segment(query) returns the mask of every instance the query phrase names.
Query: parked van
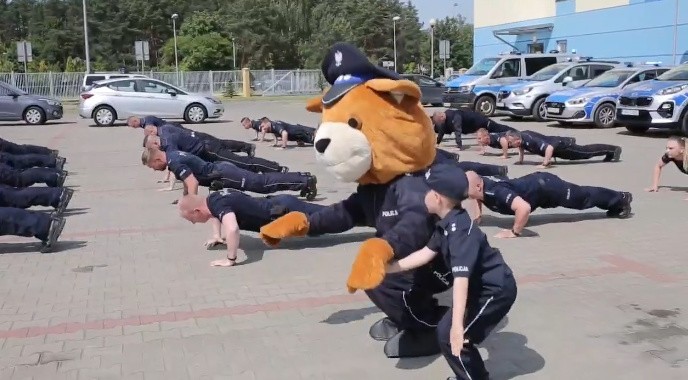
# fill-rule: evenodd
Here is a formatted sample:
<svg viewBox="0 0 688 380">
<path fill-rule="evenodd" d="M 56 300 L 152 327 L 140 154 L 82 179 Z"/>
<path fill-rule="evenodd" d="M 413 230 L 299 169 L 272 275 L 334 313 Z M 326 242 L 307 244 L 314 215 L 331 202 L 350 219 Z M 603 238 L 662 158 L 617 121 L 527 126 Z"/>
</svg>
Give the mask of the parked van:
<svg viewBox="0 0 688 380">
<path fill-rule="evenodd" d="M 474 65 L 460 77 L 447 83 L 447 87 L 443 97 L 443 102 L 448 103 L 453 107 L 463 107 L 472 109 L 480 112 L 487 116 L 494 115 L 497 94 L 502 86 L 513 83 L 534 73 L 548 66 L 556 63 L 574 59 L 578 55 L 562 53 L 540 53 L 530 54 L 513 53 L 505 55 L 483 58 Z"/>
<path fill-rule="evenodd" d="M 126 78 L 147 78 L 147 75 L 137 74 L 109 73 L 89 73 L 84 76 L 81 91 L 89 91 L 92 87 L 95 82 L 111 79 Z"/>
</svg>

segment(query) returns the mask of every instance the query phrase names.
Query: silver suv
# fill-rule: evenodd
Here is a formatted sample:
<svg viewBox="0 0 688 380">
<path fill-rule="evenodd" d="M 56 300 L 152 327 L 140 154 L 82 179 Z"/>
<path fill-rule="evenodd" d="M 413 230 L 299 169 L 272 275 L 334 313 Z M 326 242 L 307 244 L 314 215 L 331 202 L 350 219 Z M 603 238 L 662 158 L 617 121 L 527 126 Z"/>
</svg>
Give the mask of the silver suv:
<svg viewBox="0 0 688 380">
<path fill-rule="evenodd" d="M 497 98 L 497 110 L 514 118 L 519 118 L 531 116 L 537 121 L 545 121 L 546 113 L 544 102 L 547 96 L 566 87 L 575 88 L 613 68 L 624 66 L 618 61 L 597 61 L 589 60 L 584 61 L 559 63 L 548 66 L 517 83 L 500 87 Z"/>
</svg>

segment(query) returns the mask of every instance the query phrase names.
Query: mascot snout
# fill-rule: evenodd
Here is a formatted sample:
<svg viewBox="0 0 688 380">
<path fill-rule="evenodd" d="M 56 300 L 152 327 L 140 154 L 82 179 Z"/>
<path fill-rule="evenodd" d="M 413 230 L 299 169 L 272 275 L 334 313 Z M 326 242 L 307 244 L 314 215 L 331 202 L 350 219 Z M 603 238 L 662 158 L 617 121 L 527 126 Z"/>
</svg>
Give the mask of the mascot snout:
<svg viewBox="0 0 688 380">
<path fill-rule="evenodd" d="M 316 152 L 316 157 L 319 162 L 340 181 L 347 182 L 355 182 L 369 170 L 372 164 L 372 150 L 367 138 L 360 130 L 351 127 L 347 124 L 342 122 L 324 122 L 319 126 L 314 139 L 314 145 Z"/>
</svg>

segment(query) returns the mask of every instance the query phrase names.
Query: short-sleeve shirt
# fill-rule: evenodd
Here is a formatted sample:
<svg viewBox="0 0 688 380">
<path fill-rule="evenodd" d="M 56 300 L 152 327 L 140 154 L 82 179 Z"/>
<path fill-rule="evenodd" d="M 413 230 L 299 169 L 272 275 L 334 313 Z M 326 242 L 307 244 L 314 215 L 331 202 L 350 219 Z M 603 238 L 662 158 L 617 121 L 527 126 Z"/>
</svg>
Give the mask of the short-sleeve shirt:
<svg viewBox="0 0 688 380">
<path fill-rule="evenodd" d="M 672 159 L 665 153 L 661 158 L 662 162 L 666 164 L 673 162 L 679 170 L 685 174 L 688 174 L 688 171 L 683 167 L 683 163 L 681 162 L 676 161 Z"/>
<path fill-rule="evenodd" d="M 147 125 L 153 125 L 157 127 L 163 126 L 166 122 L 166 121 L 157 117 L 149 115 L 139 119 L 141 129 L 142 128 L 143 128 Z"/>
<path fill-rule="evenodd" d="M 261 121 L 259 120 L 252 120 L 251 123 L 251 128 L 256 131 L 259 132 L 261 131 Z"/>
<path fill-rule="evenodd" d="M 506 180 L 501 180 L 495 177 L 483 177 L 484 190 L 483 191 L 483 204 L 489 209 L 495 212 L 506 215 L 513 215 L 515 214 L 511 207 L 513 202 L 516 197 L 520 197 L 525 201 L 530 204 L 532 211 L 541 206 L 542 197 L 541 186 L 538 180 L 539 173 L 534 173 L 514 179 Z"/>
<path fill-rule="evenodd" d="M 530 131 L 521 131 L 522 145 L 523 149 L 531 153 L 536 154 L 541 156 L 545 156 L 545 152 L 548 146 L 553 144 L 544 136 L 534 132 Z"/>
<path fill-rule="evenodd" d="M 271 221 L 271 210 L 272 204 L 264 198 L 255 198 L 237 190 L 227 189 L 223 189 L 207 196 L 207 205 L 212 215 L 216 218 L 221 221 L 224 216 L 230 213 L 235 213 L 238 225 L 241 230 L 259 232 L 260 228 Z"/>
<path fill-rule="evenodd" d="M 501 145 L 500 138 L 505 137 L 506 133 L 490 133 L 488 134 L 489 140 L 488 146 L 493 147 L 491 148 L 501 149 Z"/>
<path fill-rule="evenodd" d="M 204 149 L 205 145 L 203 141 L 192 133 L 185 130 L 177 129 L 176 127 L 168 125 L 164 125 L 158 128 L 158 134 L 161 140 L 160 146 L 162 151 L 172 150 L 176 150 L 189 153 L 196 155 L 200 154 Z"/>
<path fill-rule="evenodd" d="M 183 181 L 191 175 L 193 174 L 199 182 L 203 179 L 207 177 L 213 172 L 214 166 L 212 163 L 207 162 L 192 154 L 186 152 L 174 150 L 166 151 L 168 169 L 173 173 L 178 180 Z"/>
<path fill-rule="evenodd" d="M 469 300 L 487 294 L 497 293 L 502 288 L 505 279 L 513 273 L 504 261 L 499 250 L 492 248 L 489 244 L 486 236 L 472 220 L 466 211 L 462 209 L 454 209 L 436 224 L 435 231 L 426 247 L 442 255 L 454 278 L 468 278 L 468 290 Z"/>
<path fill-rule="evenodd" d="M 281 135 L 285 130 L 288 134 L 292 134 L 295 133 L 296 126 L 286 123 L 282 121 L 273 121 L 271 122 L 272 128 L 272 133 L 276 135 Z"/>
</svg>

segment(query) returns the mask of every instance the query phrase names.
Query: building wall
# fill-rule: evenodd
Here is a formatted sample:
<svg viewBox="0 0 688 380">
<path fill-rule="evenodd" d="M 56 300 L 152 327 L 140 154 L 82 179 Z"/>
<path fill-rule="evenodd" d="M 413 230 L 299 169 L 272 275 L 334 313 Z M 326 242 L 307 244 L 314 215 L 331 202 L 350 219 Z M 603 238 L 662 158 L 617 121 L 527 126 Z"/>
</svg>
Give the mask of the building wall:
<svg viewBox="0 0 688 380">
<path fill-rule="evenodd" d="M 474 60 L 514 50 L 493 35 L 494 30 L 551 23 L 555 25 L 552 31 L 541 31 L 536 34 L 538 43 L 543 43 L 545 52 L 557 49 L 557 41 L 565 40 L 568 52 L 574 50 L 582 56 L 629 61 L 660 61 L 666 64 L 677 64 L 688 60 L 688 0 L 475 0 Z M 516 36 L 500 36 L 505 40 L 513 44 L 522 52 L 528 52 L 528 45 L 534 41 L 532 33 Z M 676 53 L 674 58 L 674 33 L 677 37 Z M 678 16 L 675 10 L 678 2 Z"/>
</svg>

